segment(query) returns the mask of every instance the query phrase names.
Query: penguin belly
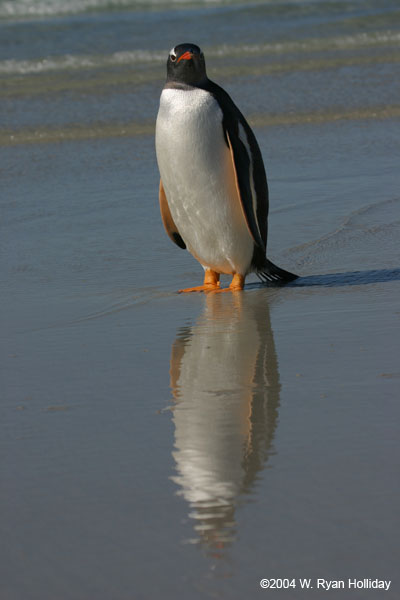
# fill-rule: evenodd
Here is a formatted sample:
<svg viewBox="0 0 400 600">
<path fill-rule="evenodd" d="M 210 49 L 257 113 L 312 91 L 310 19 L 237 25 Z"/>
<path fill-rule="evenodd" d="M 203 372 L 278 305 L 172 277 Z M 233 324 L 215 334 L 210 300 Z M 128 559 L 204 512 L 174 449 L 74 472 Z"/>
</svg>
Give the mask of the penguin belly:
<svg viewBox="0 0 400 600">
<path fill-rule="evenodd" d="M 235 183 L 235 174 L 230 152 L 224 137 L 222 123 L 223 115 L 218 103 L 210 93 L 197 88 L 187 90 L 167 88 L 162 92 L 156 126 L 156 151 L 160 174 L 173 220 L 190 253 L 205 267 L 220 273 L 245 275 L 250 271 L 254 245 L 246 223 Z"/>
</svg>

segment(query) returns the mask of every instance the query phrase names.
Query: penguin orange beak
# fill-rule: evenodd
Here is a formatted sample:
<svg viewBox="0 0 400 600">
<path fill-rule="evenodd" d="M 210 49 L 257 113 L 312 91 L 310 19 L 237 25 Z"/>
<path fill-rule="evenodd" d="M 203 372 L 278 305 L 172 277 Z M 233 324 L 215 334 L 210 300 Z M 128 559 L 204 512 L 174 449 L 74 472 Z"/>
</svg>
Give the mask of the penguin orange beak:
<svg viewBox="0 0 400 600">
<path fill-rule="evenodd" d="M 186 51 L 182 56 L 181 55 L 177 61 L 178 64 L 182 59 L 185 60 L 191 60 L 193 56 L 193 55 L 190 51 Z"/>
</svg>

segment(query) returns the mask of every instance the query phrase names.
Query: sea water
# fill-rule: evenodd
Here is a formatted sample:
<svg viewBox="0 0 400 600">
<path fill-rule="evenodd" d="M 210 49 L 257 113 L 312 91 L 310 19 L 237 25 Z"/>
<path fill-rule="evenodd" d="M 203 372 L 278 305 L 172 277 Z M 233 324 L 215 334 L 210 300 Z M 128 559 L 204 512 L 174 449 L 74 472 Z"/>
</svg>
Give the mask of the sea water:
<svg viewBox="0 0 400 600">
<path fill-rule="evenodd" d="M 397 569 L 399 336 L 398 332 L 400 187 L 399 162 L 399 70 L 400 12 L 396 0 L 227 2 L 0 0 L 0 212 L 1 392 L 0 597 L 9 600 L 123 600 L 155 598 L 250 598 L 269 593 L 283 600 L 310 596 L 299 580 L 394 580 Z M 178 295 L 176 290 L 201 283 L 202 269 L 191 256 L 172 244 L 163 229 L 158 208 L 158 174 L 152 137 L 169 49 L 180 42 L 194 42 L 204 49 L 209 76 L 227 90 L 253 126 L 264 157 L 270 189 L 268 256 L 279 265 L 301 276 L 285 288 L 262 287 L 252 275 L 242 294 Z M 260 579 L 294 579 L 296 587 L 262 590 Z M 374 590 L 375 598 L 398 598 L 395 580 L 387 591 Z M 353 589 L 351 598 L 365 598 L 365 590 Z"/>
</svg>

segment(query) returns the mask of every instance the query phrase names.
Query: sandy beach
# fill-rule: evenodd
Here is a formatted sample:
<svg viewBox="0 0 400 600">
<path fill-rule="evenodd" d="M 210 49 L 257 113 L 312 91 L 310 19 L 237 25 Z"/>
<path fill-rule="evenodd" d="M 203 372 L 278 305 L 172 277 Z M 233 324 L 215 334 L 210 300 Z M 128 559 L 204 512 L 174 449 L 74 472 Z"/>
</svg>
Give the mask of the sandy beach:
<svg viewBox="0 0 400 600">
<path fill-rule="evenodd" d="M 396 4 L 345 2 L 345 15 L 333 3 L 261 4 L 230 3 L 213 7 L 192 3 L 169 11 L 161 1 L 150 10 L 129 5 L 86 13 L 4 17 L 5 3 L 0 3 L 0 27 L 5 36 L 0 57 L 2 120 L 0 127 L 2 332 L 1 339 L 1 524 L 0 597 L 5 600 L 142 600 L 156 598 L 255 598 L 264 595 L 281 600 L 324 597 L 325 589 L 301 590 L 300 578 L 334 580 L 375 579 L 392 581 L 389 590 L 337 590 L 340 599 L 398 599 L 398 528 L 400 215 L 398 38 L 400 25 Z M 202 269 L 188 253 L 175 247 L 165 235 L 158 210 L 158 179 L 153 133 L 166 56 L 172 44 L 196 35 L 208 56 L 210 75 L 229 91 L 252 123 L 266 163 L 271 199 L 268 250 L 272 261 L 301 275 L 299 279 L 283 288 L 263 287 L 254 276 L 249 277 L 244 291 L 231 294 L 177 294 L 180 288 L 201 283 Z M 262 578 L 288 578 L 296 587 L 266 591 L 259 586 Z M 168 25 L 157 42 L 162 21 Z M 16 46 L 25 35 L 26 48 Z"/>
</svg>

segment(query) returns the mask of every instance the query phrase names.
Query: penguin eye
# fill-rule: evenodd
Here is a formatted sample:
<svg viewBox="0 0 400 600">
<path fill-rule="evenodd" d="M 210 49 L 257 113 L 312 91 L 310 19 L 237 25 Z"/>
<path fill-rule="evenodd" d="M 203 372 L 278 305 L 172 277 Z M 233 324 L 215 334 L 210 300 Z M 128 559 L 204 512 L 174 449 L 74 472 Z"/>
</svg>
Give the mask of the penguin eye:
<svg viewBox="0 0 400 600">
<path fill-rule="evenodd" d="M 172 53 L 171 52 L 170 57 L 172 62 L 175 62 L 176 60 L 176 54 Z"/>
</svg>

